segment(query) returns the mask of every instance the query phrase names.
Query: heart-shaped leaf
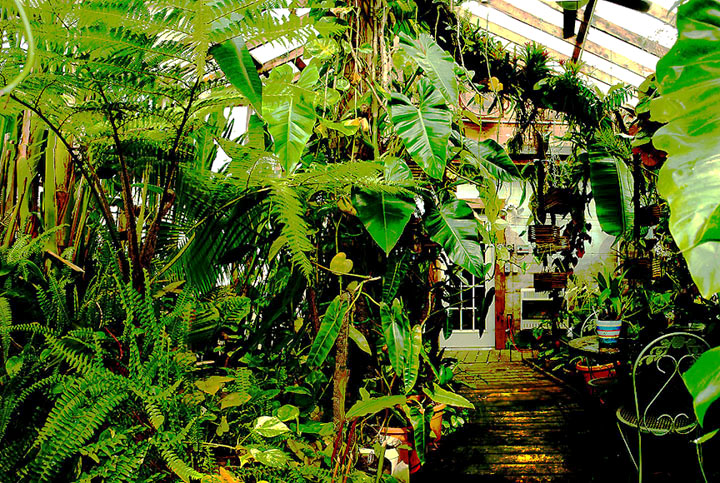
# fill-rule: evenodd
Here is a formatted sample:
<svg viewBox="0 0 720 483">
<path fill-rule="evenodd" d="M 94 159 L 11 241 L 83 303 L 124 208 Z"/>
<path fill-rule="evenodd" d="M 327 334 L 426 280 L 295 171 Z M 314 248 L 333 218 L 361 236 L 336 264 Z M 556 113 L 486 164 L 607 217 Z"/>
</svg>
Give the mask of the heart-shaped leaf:
<svg viewBox="0 0 720 483">
<path fill-rule="evenodd" d="M 225 395 L 220 401 L 221 409 L 225 409 L 231 407 L 236 407 L 250 401 L 251 397 L 248 393 L 242 392 L 235 392 Z"/>
<path fill-rule="evenodd" d="M 235 380 L 231 377 L 223 376 L 211 376 L 209 378 L 195 382 L 195 385 L 202 391 L 212 395 L 216 394 L 220 388 L 224 386 L 224 384 L 233 380 Z"/>
<path fill-rule="evenodd" d="M 396 92 L 391 95 L 390 107 L 392 120 L 395 130 L 408 151 L 428 176 L 438 179 L 442 178 L 446 167 L 448 143 L 451 130 L 452 113 L 447 109 L 442 95 L 425 79 L 421 79 L 418 83 L 418 91 L 419 103 L 417 107 L 403 94 Z"/>
<path fill-rule="evenodd" d="M 330 263 L 330 269 L 334 272 L 343 274 L 347 273 L 351 273 L 353 266 L 352 260 L 348 259 L 344 252 L 338 252 L 333 258 Z"/>
<path fill-rule="evenodd" d="M 257 418 L 253 427 L 253 431 L 262 436 L 270 438 L 289 432 L 290 430 L 286 424 L 276 417 L 266 416 L 261 416 Z"/>
</svg>

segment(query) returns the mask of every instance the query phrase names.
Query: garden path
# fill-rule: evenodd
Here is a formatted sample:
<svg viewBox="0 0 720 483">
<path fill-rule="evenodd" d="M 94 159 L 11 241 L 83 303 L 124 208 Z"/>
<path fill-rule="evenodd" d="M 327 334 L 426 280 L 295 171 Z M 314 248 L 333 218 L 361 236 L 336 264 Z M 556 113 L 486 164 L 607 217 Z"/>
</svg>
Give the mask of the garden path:
<svg viewBox="0 0 720 483">
<path fill-rule="evenodd" d="M 468 385 L 461 393 L 476 405 L 470 420 L 461 430 L 446 437 L 429 457 L 426 466 L 413 478 L 413 482 L 535 482 L 574 482 L 607 481 L 622 483 L 634 477 L 634 470 L 628 463 L 614 436 L 614 421 L 586 410 L 578 393 L 533 367 L 531 360 L 537 354 L 508 350 L 487 350 L 483 351 L 456 351 L 445 355 L 459 359 L 456 378 Z"/>
</svg>

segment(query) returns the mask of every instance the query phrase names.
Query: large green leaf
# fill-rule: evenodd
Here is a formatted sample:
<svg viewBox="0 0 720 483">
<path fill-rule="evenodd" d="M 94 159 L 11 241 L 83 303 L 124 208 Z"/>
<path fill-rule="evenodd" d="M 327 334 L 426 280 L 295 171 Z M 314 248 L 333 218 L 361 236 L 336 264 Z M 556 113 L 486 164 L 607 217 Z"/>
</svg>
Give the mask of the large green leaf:
<svg viewBox="0 0 720 483">
<path fill-rule="evenodd" d="M 380 309 L 381 321 L 384 339 L 388 349 L 388 353 L 391 365 L 398 376 L 403 378 L 405 363 L 405 346 L 408 334 L 410 331 L 409 322 L 404 312 L 404 308 L 400 299 L 394 299 L 392 306 L 381 302 Z"/>
<path fill-rule="evenodd" d="M 589 154 L 592 191 L 598 217 L 602 230 L 611 235 L 617 236 L 633 228 L 634 214 L 632 198 L 633 194 L 633 179 L 630 171 L 624 162 L 616 159 L 599 150 Z"/>
<path fill-rule="evenodd" d="M 425 388 L 424 391 L 428 397 L 438 404 L 447 404 L 447 405 L 465 408 L 474 408 L 474 405 L 465 398 L 455 393 L 446 390 L 434 384 L 432 388 Z"/>
<path fill-rule="evenodd" d="M 454 70 L 455 63 L 451 55 L 438 46 L 433 37 L 426 33 L 421 33 L 416 40 L 404 34 L 400 34 L 400 47 L 406 54 L 408 58 L 418 64 L 443 96 L 448 105 L 456 105 L 458 101 L 458 85 Z"/>
<path fill-rule="evenodd" d="M 678 36 L 677 42 L 657 64 L 657 80 L 661 97 L 651 102 L 651 119 L 668 123 L 653 135 L 653 145 L 669 154 L 658 176 L 658 191 L 668 202 L 670 209 L 670 230 L 678 246 L 685 257 L 693 279 L 704 296 L 708 297 L 720 290 L 720 3 L 716 0 L 691 0 L 679 7 L 677 16 Z"/>
<path fill-rule="evenodd" d="M 382 410 L 406 403 L 406 396 L 382 396 L 384 397 L 372 398 L 358 401 L 350 408 L 346 414 L 346 419 L 352 419 L 368 415 L 374 414 Z"/>
<path fill-rule="evenodd" d="M 502 146 L 492 139 L 488 139 L 480 142 L 464 137 L 462 141 L 464 149 L 461 153 L 462 159 L 470 165 L 487 172 L 489 175 L 498 180 L 505 181 L 512 181 L 521 178 L 520 172 L 510 157 Z"/>
<path fill-rule="evenodd" d="M 240 91 L 250 102 L 256 111 L 262 113 L 262 83 L 255 66 L 254 61 L 244 41 L 239 38 L 234 38 L 212 47 L 210 51 L 223 72 L 232 85 Z"/>
<path fill-rule="evenodd" d="M 418 323 L 406 335 L 407 338 L 405 343 L 403 379 L 404 391 L 406 395 L 413 389 L 417 381 L 419 370 L 420 354 L 422 347 L 422 326 Z"/>
<path fill-rule="evenodd" d="M 720 398 L 720 347 L 717 347 L 702 354 L 689 370 L 685 372 L 682 376 L 685 383 L 694 400 L 694 406 L 696 415 L 701 426 L 704 425 L 704 418 L 711 404 Z"/>
<path fill-rule="evenodd" d="M 342 325 L 342 321 L 345 311 L 345 300 L 342 296 L 338 295 L 330 304 L 323 318 L 317 334 L 311 346 L 307 360 L 307 364 L 311 367 L 320 367 L 328 356 L 339 334 Z"/>
<path fill-rule="evenodd" d="M 391 115 L 395 129 L 408 151 L 428 176 L 439 179 L 443 176 L 447 160 L 448 141 L 451 130 L 451 113 L 446 106 L 442 94 L 425 79 L 421 79 L 418 83 L 418 91 L 419 103 L 417 107 L 403 94 L 396 92 L 392 93 L 390 105 Z"/>
<path fill-rule="evenodd" d="M 474 212 L 464 200 L 454 199 L 439 206 L 432 211 L 426 222 L 426 226 L 432 240 L 439 244 L 445 251 L 450 259 L 477 277 L 484 278 L 490 267 L 485 263 L 483 247 L 478 241 L 477 222 L 474 217 Z"/>
<path fill-rule="evenodd" d="M 413 436 L 414 448 L 421 464 L 425 464 L 425 453 L 427 434 L 429 427 L 429 418 L 432 417 L 432 411 L 428 411 L 422 412 L 417 406 L 412 406 L 410 409 L 408 414 L 411 425 L 413 429 Z"/>
<path fill-rule="evenodd" d="M 316 113 L 312 104 L 302 95 L 295 95 L 276 105 L 273 109 L 266 113 L 266 119 L 268 123 L 268 129 L 274 140 L 274 151 L 282 162 L 285 173 L 292 173 L 300 160 L 306 145 L 312 134 L 316 119 Z"/>
<path fill-rule="evenodd" d="M 392 195 L 381 192 L 374 192 L 364 189 L 353 192 L 353 204 L 357 212 L 358 217 L 374 240 L 387 255 L 396 244 L 416 207 L 413 199 L 402 195 Z M 405 162 L 396 158 L 391 158 L 385 162 L 385 179 L 390 182 L 399 182 L 412 180 L 412 173 Z"/>
</svg>

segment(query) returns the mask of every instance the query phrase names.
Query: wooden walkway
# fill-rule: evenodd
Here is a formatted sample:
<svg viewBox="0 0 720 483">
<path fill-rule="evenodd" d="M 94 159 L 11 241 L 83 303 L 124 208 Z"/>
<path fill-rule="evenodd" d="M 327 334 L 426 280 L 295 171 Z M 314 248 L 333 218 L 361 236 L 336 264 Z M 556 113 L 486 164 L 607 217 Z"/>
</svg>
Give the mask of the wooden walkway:
<svg viewBox="0 0 720 483">
<path fill-rule="evenodd" d="M 469 422 L 460 430 L 442 441 L 438 450 L 431 454 L 427 465 L 413 477 L 413 482 L 550 482 L 574 482 L 607 481 L 622 483 L 635 479 L 634 470 L 612 435 L 615 428 L 614 420 L 605 419 L 599 414 L 587 413 L 580 403 L 582 399 L 578 394 L 532 367 L 528 362 L 535 354 L 508 350 L 489 350 L 485 351 L 458 351 L 445 355 L 458 358 L 460 362 L 455 377 L 469 386 L 460 392 L 477 406 Z M 600 426 L 600 434 L 609 435 L 612 440 L 608 445 L 606 439 L 597 437 Z"/>
</svg>

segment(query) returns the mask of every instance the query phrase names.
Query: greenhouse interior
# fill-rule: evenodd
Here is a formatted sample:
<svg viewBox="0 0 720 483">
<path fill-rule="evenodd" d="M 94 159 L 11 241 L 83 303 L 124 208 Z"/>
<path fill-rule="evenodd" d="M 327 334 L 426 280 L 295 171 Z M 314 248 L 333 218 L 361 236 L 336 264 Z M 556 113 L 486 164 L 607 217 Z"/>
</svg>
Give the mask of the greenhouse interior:
<svg viewBox="0 0 720 483">
<path fill-rule="evenodd" d="M 407 483 L 439 482 L 720 482 L 720 207 L 720 0 L 79 0 L 0 0 L 0 482 Z"/>
</svg>

